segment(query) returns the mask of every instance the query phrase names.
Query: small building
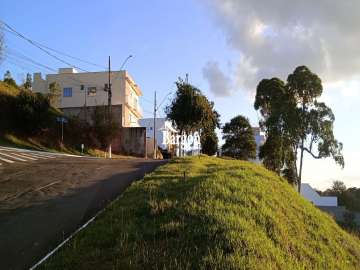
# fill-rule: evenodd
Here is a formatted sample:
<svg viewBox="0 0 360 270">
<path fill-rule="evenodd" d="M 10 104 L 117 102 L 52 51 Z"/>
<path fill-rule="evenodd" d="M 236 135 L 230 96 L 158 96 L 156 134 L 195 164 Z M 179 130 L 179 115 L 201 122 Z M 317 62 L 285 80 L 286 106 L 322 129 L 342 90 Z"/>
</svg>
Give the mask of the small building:
<svg viewBox="0 0 360 270">
<path fill-rule="evenodd" d="M 170 153 L 174 153 L 176 152 L 174 144 L 172 146 L 169 139 L 173 135 L 178 134 L 178 132 L 172 125 L 171 121 L 166 120 L 166 118 L 156 118 L 155 123 L 155 140 L 158 147 L 163 150 L 167 150 Z M 148 142 L 149 148 L 153 148 L 148 150 L 148 153 L 153 152 L 154 125 L 154 118 L 144 118 L 139 120 L 140 127 L 146 127 L 146 137 Z"/>
<path fill-rule="evenodd" d="M 306 199 L 314 204 L 315 206 L 320 207 L 337 207 L 338 205 L 338 201 L 336 196 L 321 196 L 309 185 L 311 184 L 303 183 L 301 185 L 301 195 Z"/>
<path fill-rule="evenodd" d="M 54 82 L 59 84 L 61 92 L 59 107 L 66 115 L 75 115 L 87 121 L 91 121 L 91 115 L 95 107 L 108 104 L 108 92 L 106 91 L 108 82 L 108 71 L 92 72 L 78 72 L 73 68 L 60 68 L 57 74 L 47 74 L 43 79 L 41 73 L 34 73 L 33 78 L 33 91 L 45 94 L 49 93 L 49 85 Z M 139 104 L 139 99 L 142 95 L 140 88 L 131 77 L 127 71 L 111 71 L 111 79 L 112 99 L 111 101 L 113 114 L 115 115 L 122 127 L 139 127 L 138 120 L 142 118 L 142 111 Z"/>
</svg>

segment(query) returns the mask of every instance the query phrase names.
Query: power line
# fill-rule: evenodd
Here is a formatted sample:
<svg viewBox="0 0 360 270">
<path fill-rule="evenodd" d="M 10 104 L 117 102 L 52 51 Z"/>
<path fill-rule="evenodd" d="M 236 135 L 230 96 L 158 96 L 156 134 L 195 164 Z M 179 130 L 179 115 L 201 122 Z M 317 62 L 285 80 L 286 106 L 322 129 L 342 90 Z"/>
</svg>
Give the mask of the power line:
<svg viewBox="0 0 360 270">
<path fill-rule="evenodd" d="M 102 65 L 86 60 L 71 55 L 56 49 L 54 49 L 48 46 L 33 40 L 34 43 L 38 44 L 38 45 L 56 53 L 73 59 L 87 64 L 106 69 L 106 67 Z M 7 32 L 13 34 L 13 35 L 18 36 L 16 33 L 5 28 L 1 27 L 1 24 L 0 26 L 1 28 Z"/>
<path fill-rule="evenodd" d="M 23 70 L 24 71 L 28 71 L 29 69 L 29 67 L 25 67 L 24 65 L 17 63 L 12 60 L 11 60 L 6 57 L 4 60 L 4 62 L 8 62 L 7 63 L 15 66 Z"/>
<path fill-rule="evenodd" d="M 57 53 L 73 59 L 84 63 L 98 67 L 105 69 L 106 69 L 106 67 L 89 61 L 81 59 L 77 57 L 73 56 L 70 55 L 55 49 L 53 49 L 47 46 L 37 42 L 34 42 L 41 46 L 47 49 Z"/>
<path fill-rule="evenodd" d="M 150 99 L 148 99 L 143 96 L 142 97 L 143 101 L 150 103 L 148 104 L 153 104 L 153 100 L 152 102 Z"/>
<path fill-rule="evenodd" d="M 56 70 L 46 65 L 40 63 L 20 53 L 12 50 L 7 49 L 6 54 L 14 57 L 19 58 L 32 63 L 36 65 L 44 68 L 51 71 L 56 72 Z"/>
<path fill-rule="evenodd" d="M 19 32 L 17 31 L 6 23 L 4 21 L 0 20 L 0 24 L 1 23 L 11 31 L 19 37 L 25 40 L 31 44 L 44 52 L 50 56 L 63 63 L 67 65 L 85 72 L 90 72 L 86 70 L 71 64 L 71 63 L 68 62 L 53 54 L 47 50 L 45 49 L 36 42 L 25 36 Z"/>
</svg>

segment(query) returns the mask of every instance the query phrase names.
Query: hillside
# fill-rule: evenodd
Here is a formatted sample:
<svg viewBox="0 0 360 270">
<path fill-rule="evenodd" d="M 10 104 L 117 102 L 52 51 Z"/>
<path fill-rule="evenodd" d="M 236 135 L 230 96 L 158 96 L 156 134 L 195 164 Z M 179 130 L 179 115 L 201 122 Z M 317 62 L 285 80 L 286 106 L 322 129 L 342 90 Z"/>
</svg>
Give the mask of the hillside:
<svg viewBox="0 0 360 270">
<path fill-rule="evenodd" d="M 85 143 L 85 154 L 96 156 L 104 156 L 104 152 L 99 150 L 95 147 L 91 146 L 87 139 L 87 132 L 78 133 L 83 127 L 75 120 L 69 118 L 69 124 L 64 126 L 64 143 L 60 142 L 61 134 L 60 124 L 56 121 L 56 117 L 62 116 L 62 112 L 48 104 L 47 98 L 43 96 L 27 90 L 23 90 L 19 87 L 12 86 L 0 80 L 0 146 L 6 146 L 49 151 L 56 151 L 74 154 L 81 154 L 81 144 Z"/>
<path fill-rule="evenodd" d="M 260 166 L 247 162 L 206 157 L 202 156 L 175 160 L 161 167 L 141 181 L 134 184 L 116 201 L 91 224 L 49 259 L 40 269 L 360 269 L 360 240 L 342 230 L 327 214 L 323 213 L 297 194 L 295 190 L 284 180 Z"/>
</svg>

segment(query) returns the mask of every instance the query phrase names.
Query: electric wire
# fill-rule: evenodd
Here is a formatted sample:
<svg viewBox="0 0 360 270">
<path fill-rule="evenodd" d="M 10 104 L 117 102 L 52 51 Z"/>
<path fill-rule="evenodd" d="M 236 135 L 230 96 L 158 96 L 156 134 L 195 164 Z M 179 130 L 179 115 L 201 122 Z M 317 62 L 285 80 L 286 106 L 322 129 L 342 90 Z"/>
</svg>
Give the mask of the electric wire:
<svg viewBox="0 0 360 270">
<path fill-rule="evenodd" d="M 6 23 L 4 21 L 0 20 L 0 24 L 1 23 L 12 32 L 21 38 L 28 42 L 42 51 L 55 59 L 69 66 L 85 72 L 90 72 L 88 71 L 70 63 L 55 55 L 48 50 L 41 46 L 36 42 L 25 36 L 16 30 Z"/>
</svg>

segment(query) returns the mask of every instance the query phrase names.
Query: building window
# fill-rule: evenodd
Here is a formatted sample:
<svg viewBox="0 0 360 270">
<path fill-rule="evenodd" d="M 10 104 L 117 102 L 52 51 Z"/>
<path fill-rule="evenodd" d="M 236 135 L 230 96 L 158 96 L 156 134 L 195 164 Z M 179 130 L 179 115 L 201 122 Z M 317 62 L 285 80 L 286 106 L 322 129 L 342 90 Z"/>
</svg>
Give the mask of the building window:
<svg viewBox="0 0 360 270">
<path fill-rule="evenodd" d="M 96 87 L 88 87 L 88 96 L 96 96 L 96 91 L 97 93 Z"/>
<path fill-rule="evenodd" d="M 63 97 L 72 97 L 72 88 L 64 88 L 63 91 Z"/>
</svg>

